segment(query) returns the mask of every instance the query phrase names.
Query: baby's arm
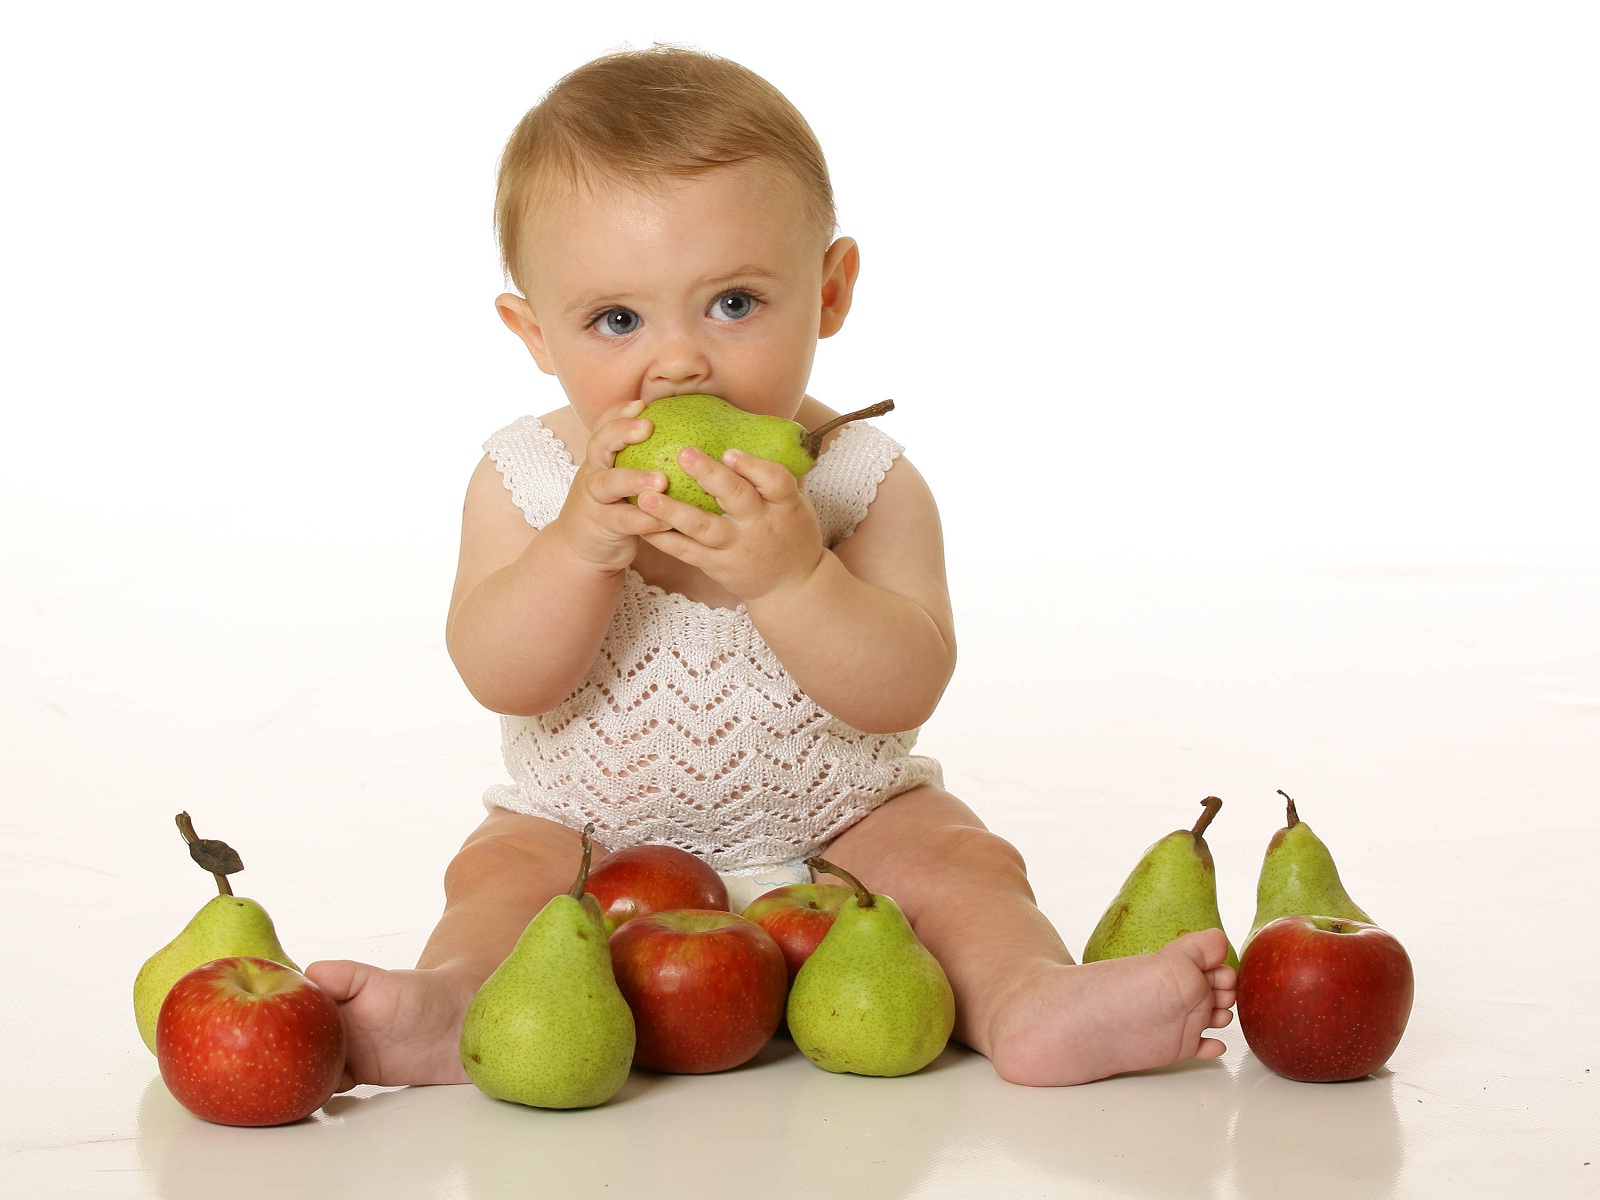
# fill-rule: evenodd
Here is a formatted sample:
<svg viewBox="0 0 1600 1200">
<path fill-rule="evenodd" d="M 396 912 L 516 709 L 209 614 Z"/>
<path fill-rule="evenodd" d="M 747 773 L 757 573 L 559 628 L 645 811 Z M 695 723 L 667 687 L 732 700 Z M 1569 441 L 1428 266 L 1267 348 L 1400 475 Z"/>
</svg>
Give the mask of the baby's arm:
<svg viewBox="0 0 1600 1200">
<path fill-rule="evenodd" d="M 898 459 L 879 486 L 867 518 L 834 551 L 824 547 L 814 511 L 785 467 L 738 451 L 721 463 L 691 449 L 679 463 L 722 503 L 726 516 L 713 516 L 654 494 L 641 495 L 640 505 L 670 521 L 673 531 L 645 535 L 647 541 L 700 569 L 741 598 L 765 641 L 816 704 L 848 723 L 867 732 L 893 732 L 918 726 L 931 714 L 954 668 L 955 647 L 938 512 L 924 480 L 906 460 Z"/>
<path fill-rule="evenodd" d="M 624 500 L 642 490 L 667 486 L 661 474 L 612 468 L 615 451 L 648 435 L 649 423 L 635 420 L 642 403 L 620 408 L 596 427 L 560 514 L 540 530 L 534 529 L 511 499 L 493 462 L 486 457 L 477 467 L 466 493 L 460 556 L 445 638 L 453 661 L 472 694 L 491 711 L 522 716 L 548 710 L 571 693 L 589 669 L 613 615 L 625 571 L 637 551 L 638 535 L 663 529 L 659 521 Z"/>
</svg>

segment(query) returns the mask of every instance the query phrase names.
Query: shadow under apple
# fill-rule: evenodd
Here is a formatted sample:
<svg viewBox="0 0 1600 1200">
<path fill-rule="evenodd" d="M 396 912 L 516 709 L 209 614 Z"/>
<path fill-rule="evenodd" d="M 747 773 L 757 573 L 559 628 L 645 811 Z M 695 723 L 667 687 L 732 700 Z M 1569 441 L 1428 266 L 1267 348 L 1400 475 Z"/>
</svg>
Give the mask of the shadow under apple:
<svg viewBox="0 0 1600 1200">
<path fill-rule="evenodd" d="M 1308 1182 L 1330 1195 L 1391 1195 L 1404 1164 L 1403 1137 L 1393 1089 L 1394 1074 L 1385 1068 L 1367 1078 L 1335 1083 L 1305 1083 L 1278 1077 L 1250 1055 L 1241 1064 L 1236 1118 L 1231 1138 L 1234 1184 L 1242 1196 L 1262 1199 L 1304 1194 Z"/>
<path fill-rule="evenodd" d="M 264 1127 L 238 1127 L 210 1123 L 188 1112 L 173 1098 L 158 1075 L 147 1086 L 139 1102 L 137 1146 L 141 1165 L 164 1200 L 217 1200 L 219 1181 L 238 1177 L 243 1163 L 252 1175 L 272 1180 L 289 1195 L 361 1195 L 371 1185 L 371 1160 L 382 1159 L 387 1173 L 419 1183 L 447 1183 L 455 1174 L 454 1164 L 439 1156 L 431 1139 L 448 1127 L 448 1096 L 427 1097 L 418 1093 L 458 1091 L 463 1089 L 396 1089 L 336 1096 L 321 1110 L 292 1124 Z"/>
</svg>

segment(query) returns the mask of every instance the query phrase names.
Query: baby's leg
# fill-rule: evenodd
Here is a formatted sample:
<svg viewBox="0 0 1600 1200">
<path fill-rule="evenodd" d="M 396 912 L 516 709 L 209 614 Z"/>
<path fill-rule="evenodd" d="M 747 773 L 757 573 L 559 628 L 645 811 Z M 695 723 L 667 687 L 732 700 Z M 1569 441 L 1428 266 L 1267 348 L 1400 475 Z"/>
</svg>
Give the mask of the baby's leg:
<svg viewBox="0 0 1600 1200">
<path fill-rule="evenodd" d="M 1202 1034 L 1231 1022 L 1236 972 L 1222 965 L 1227 942 L 1219 930 L 1187 935 L 1158 953 L 1079 966 L 1035 902 L 1022 859 L 1008 843 L 986 830 L 970 809 L 948 793 L 927 786 L 895 798 L 840 835 L 822 856 L 858 876 L 869 889 L 894 897 L 947 972 L 957 999 L 956 1038 L 990 1058 L 999 1075 L 1013 1082 L 1034 1085 L 1074 1084 L 1193 1057 L 1211 1058 L 1223 1053 L 1223 1043 Z"/>
<path fill-rule="evenodd" d="M 461 847 L 445 873 L 446 908 L 413 970 L 386 970 L 349 960 L 312 963 L 306 973 L 340 1003 L 348 1035 L 347 1065 L 341 1091 L 362 1083 L 389 1085 L 468 1082 L 459 1060 L 458 1044 L 465 1011 L 478 987 L 503 960 L 528 923 L 552 896 L 571 889 L 581 856 L 579 834 L 551 821 L 497 809 L 491 813 Z"/>
</svg>

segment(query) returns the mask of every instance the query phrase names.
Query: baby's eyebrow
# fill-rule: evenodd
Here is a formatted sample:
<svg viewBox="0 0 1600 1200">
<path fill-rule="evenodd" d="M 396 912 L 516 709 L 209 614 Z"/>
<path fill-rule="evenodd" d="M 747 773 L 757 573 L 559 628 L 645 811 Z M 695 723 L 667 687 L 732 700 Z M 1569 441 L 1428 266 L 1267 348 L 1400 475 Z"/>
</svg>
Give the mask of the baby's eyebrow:
<svg viewBox="0 0 1600 1200">
<path fill-rule="evenodd" d="M 754 278 L 774 281 L 780 277 L 778 272 L 756 264 L 750 264 L 722 274 L 702 280 L 704 286 L 719 287 L 743 280 Z"/>
<path fill-rule="evenodd" d="M 563 316 L 570 316 L 579 312 L 614 306 L 627 307 L 631 299 L 631 295 L 626 293 L 595 293 L 577 298 L 562 309 Z"/>
</svg>

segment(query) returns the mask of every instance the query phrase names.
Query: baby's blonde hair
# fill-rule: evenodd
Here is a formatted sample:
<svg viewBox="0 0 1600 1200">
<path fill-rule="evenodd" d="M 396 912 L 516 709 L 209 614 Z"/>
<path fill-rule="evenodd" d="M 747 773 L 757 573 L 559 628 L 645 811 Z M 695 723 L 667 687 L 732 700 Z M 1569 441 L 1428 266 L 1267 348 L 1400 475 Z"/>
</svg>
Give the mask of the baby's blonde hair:
<svg viewBox="0 0 1600 1200">
<path fill-rule="evenodd" d="M 613 52 L 567 74 L 523 117 L 509 139 L 500 161 L 495 206 L 495 221 L 504 271 L 524 293 L 523 232 L 536 202 L 560 186 L 575 194 L 586 182 L 652 190 L 729 165 L 760 160 L 794 178 L 808 219 L 824 245 L 835 230 L 836 214 L 827 167 L 815 133 L 794 106 L 771 84 L 740 64 L 695 50 L 659 45 L 647 50 Z"/>
</svg>

